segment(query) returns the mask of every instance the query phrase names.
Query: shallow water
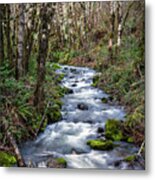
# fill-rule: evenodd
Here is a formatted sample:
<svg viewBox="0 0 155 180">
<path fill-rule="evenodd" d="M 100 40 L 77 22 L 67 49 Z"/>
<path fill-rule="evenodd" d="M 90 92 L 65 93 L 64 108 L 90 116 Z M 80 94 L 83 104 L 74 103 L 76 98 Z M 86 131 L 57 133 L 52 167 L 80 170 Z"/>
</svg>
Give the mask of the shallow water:
<svg viewBox="0 0 155 180">
<path fill-rule="evenodd" d="M 97 73 L 93 70 L 88 68 L 68 66 L 63 66 L 55 73 L 63 73 L 66 75 L 62 81 L 61 85 L 73 90 L 73 93 L 65 95 L 62 99 L 63 105 L 61 113 L 62 113 L 62 120 L 56 123 L 47 126 L 44 132 L 38 136 L 36 140 L 31 142 L 29 141 L 22 145 L 22 153 L 25 160 L 27 164 L 31 160 L 35 166 L 40 167 L 46 167 L 46 162 L 48 158 L 53 157 L 63 157 L 67 162 L 67 168 L 89 168 L 112 169 L 143 169 L 137 162 L 132 166 L 126 162 L 121 161 L 123 158 L 130 155 L 130 154 L 137 153 L 138 149 L 133 145 L 128 143 L 122 142 L 119 143 L 119 146 L 110 151 L 99 151 L 93 150 L 85 143 L 90 139 L 94 139 L 99 137 L 97 131 L 99 127 L 104 127 L 106 120 L 113 118 L 119 120 L 124 120 L 125 113 L 123 107 L 107 104 L 102 103 L 101 99 L 104 97 L 106 98 L 110 95 L 108 95 L 99 89 L 91 86 L 93 76 Z M 82 103 L 88 107 L 84 110 L 78 109 L 78 104 Z"/>
</svg>

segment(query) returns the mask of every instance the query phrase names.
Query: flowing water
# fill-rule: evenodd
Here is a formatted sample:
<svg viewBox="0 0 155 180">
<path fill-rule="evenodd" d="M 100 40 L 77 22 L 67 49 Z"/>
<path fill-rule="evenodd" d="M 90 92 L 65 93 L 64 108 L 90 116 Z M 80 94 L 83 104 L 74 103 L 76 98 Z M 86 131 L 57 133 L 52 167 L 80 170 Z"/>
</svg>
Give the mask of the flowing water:
<svg viewBox="0 0 155 180">
<path fill-rule="evenodd" d="M 88 168 L 111 169 L 142 169 L 142 167 L 137 163 L 131 166 L 130 164 L 121 160 L 125 157 L 131 155 L 129 154 L 137 153 L 138 149 L 133 145 L 128 143 L 122 142 L 118 143 L 119 146 L 110 151 L 103 151 L 93 150 L 86 144 L 89 139 L 101 138 L 105 139 L 103 134 L 98 133 L 98 129 L 102 127 L 103 128 L 107 119 L 113 119 L 124 120 L 125 113 L 123 107 L 107 104 L 109 103 L 102 103 L 101 98 L 108 98 L 108 95 L 101 90 L 97 88 L 92 87 L 92 82 L 93 76 L 97 73 L 93 70 L 88 68 L 68 66 L 61 66 L 61 69 L 57 70 L 58 75 L 60 73 L 66 74 L 62 81 L 61 85 L 70 89 L 70 93 L 65 95 L 62 99 L 63 102 L 63 106 L 61 111 L 62 115 L 62 120 L 56 123 L 47 126 L 47 127 L 43 133 L 39 135 L 35 141 L 27 142 L 22 145 L 22 153 L 24 158 L 27 164 L 30 160 L 38 167 L 46 167 L 46 162 L 48 158 L 53 157 L 63 157 L 67 162 L 67 168 Z"/>
</svg>

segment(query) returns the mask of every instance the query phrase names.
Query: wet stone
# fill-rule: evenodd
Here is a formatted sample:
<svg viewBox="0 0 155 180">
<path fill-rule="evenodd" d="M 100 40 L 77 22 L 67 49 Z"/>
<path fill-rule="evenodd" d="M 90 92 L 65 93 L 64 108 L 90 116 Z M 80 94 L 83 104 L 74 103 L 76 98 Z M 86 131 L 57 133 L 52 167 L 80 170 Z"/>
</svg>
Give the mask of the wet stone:
<svg viewBox="0 0 155 180">
<path fill-rule="evenodd" d="M 117 167 L 119 167 L 120 166 L 122 161 L 120 160 L 118 160 L 114 162 L 114 166 Z"/>
<path fill-rule="evenodd" d="M 64 67 L 64 70 L 68 70 L 68 67 Z"/>
<path fill-rule="evenodd" d="M 97 132 L 99 133 L 103 133 L 104 132 L 104 128 L 100 127 L 98 127 Z"/>
<path fill-rule="evenodd" d="M 88 106 L 86 104 L 82 103 L 81 103 L 77 105 L 77 108 L 81 110 L 88 110 Z"/>
<path fill-rule="evenodd" d="M 76 87 L 78 85 L 74 83 L 75 84 L 70 85 L 73 87 Z"/>
<path fill-rule="evenodd" d="M 76 73 L 78 71 L 75 69 L 71 68 L 70 71 L 72 73 Z"/>
<path fill-rule="evenodd" d="M 69 94 L 73 94 L 75 92 L 71 89 L 68 89 L 67 93 Z"/>
<path fill-rule="evenodd" d="M 70 79 L 76 78 L 73 76 L 69 76 Z"/>
</svg>

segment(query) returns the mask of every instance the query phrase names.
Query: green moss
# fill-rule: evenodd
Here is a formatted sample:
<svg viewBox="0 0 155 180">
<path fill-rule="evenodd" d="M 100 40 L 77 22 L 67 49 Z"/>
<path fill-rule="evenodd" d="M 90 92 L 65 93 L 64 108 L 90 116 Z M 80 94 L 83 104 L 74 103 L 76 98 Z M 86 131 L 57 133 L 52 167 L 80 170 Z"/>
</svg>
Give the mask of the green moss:
<svg viewBox="0 0 155 180">
<path fill-rule="evenodd" d="M 121 128 L 121 122 L 114 119 L 110 119 L 112 120 L 107 120 L 105 127 L 105 135 L 107 139 L 110 139 L 115 141 L 119 141 L 124 139 L 123 134 Z"/>
<path fill-rule="evenodd" d="M 55 80 L 56 84 L 60 84 L 65 75 L 63 74 L 59 74 L 55 76 Z"/>
<path fill-rule="evenodd" d="M 136 159 L 136 155 L 131 155 L 126 157 L 125 156 L 124 161 L 130 162 L 135 160 Z"/>
<path fill-rule="evenodd" d="M 110 150 L 114 148 L 114 145 L 112 141 L 110 140 L 89 140 L 88 142 L 87 140 L 87 145 L 89 145 L 92 149 L 101 150 Z"/>
<path fill-rule="evenodd" d="M 128 143 L 133 143 L 134 141 L 133 137 L 128 137 L 127 140 Z"/>
<path fill-rule="evenodd" d="M 56 99 L 55 101 L 54 99 L 55 104 L 60 108 L 62 107 L 63 103 L 60 99 Z"/>
<path fill-rule="evenodd" d="M 127 116 L 127 120 L 126 124 L 131 127 L 133 127 L 140 124 L 144 119 L 144 115 L 140 112 L 137 110 L 136 112 L 136 109 L 133 113 Z"/>
<path fill-rule="evenodd" d="M 101 76 L 97 75 L 93 77 L 93 82 L 92 86 L 97 87 L 100 77 Z"/>
<path fill-rule="evenodd" d="M 63 96 L 69 92 L 69 89 L 65 87 L 59 87 L 58 92 L 60 96 Z"/>
<path fill-rule="evenodd" d="M 54 71 L 61 68 L 57 63 L 53 63 L 52 66 L 52 70 L 54 70 Z"/>
<path fill-rule="evenodd" d="M 65 168 L 67 165 L 67 161 L 63 158 L 57 158 L 56 160 L 59 165 L 63 165 Z"/>
<path fill-rule="evenodd" d="M 2 152 L 0 150 L 0 166 L 6 167 L 10 167 L 14 165 L 15 163 L 16 165 L 17 160 L 16 162 L 16 158 L 12 155 L 8 153 Z"/>
<path fill-rule="evenodd" d="M 53 114 L 53 120 L 56 121 L 60 120 L 62 116 L 60 111 L 54 111 Z"/>
<path fill-rule="evenodd" d="M 49 108 L 47 113 L 48 119 L 48 123 L 53 123 L 59 121 L 61 118 L 62 117 L 60 109 L 58 106 L 53 107 Z"/>
</svg>

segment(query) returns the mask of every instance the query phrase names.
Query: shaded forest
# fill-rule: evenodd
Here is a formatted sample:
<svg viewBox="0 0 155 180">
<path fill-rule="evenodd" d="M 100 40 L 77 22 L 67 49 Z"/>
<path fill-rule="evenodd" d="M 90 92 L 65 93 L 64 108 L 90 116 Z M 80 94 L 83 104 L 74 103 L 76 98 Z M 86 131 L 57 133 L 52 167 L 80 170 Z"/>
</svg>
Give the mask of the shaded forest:
<svg viewBox="0 0 155 180">
<path fill-rule="evenodd" d="M 108 102 L 112 104 L 121 105 L 125 107 L 126 114 L 125 121 L 118 123 L 115 122 L 111 124 L 112 132 L 115 128 L 121 132 L 121 137 L 112 136 L 113 141 L 124 141 L 135 144 L 139 149 L 138 155 L 144 156 L 145 152 L 144 146 L 145 134 L 145 112 L 144 105 L 145 101 L 144 97 L 145 63 L 145 31 L 145 6 L 144 1 L 109 1 L 105 2 L 72 2 L 64 3 L 16 4 L 0 4 L 0 166 L 12 166 L 15 164 L 20 167 L 26 166 L 19 148 L 21 143 L 30 140 L 34 140 L 40 133 L 44 131 L 48 124 L 58 122 L 61 118 L 62 97 L 70 90 L 60 85 L 60 81 L 64 78 L 64 74 L 56 74 L 55 71 L 59 68 L 59 64 L 88 67 L 94 69 L 98 72 L 93 79 L 93 86 L 103 90 L 110 95 L 108 99 L 103 99 L 103 103 Z M 130 156 L 129 160 L 134 161 L 136 157 Z M 114 131 L 118 135 L 120 133 Z M 63 162 L 63 159 L 58 160 Z"/>
</svg>

